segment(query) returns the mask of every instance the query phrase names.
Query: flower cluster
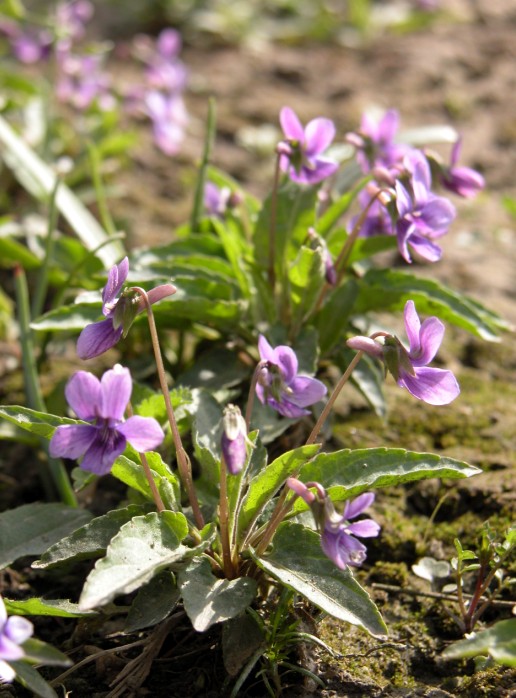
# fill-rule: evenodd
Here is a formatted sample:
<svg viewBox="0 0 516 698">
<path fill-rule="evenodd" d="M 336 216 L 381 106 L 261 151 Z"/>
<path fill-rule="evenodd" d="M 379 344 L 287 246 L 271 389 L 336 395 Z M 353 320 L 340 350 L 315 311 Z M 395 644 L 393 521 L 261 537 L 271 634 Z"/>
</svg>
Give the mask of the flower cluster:
<svg viewBox="0 0 516 698">
<path fill-rule="evenodd" d="M 332 502 L 324 488 L 318 483 L 304 483 L 293 477 L 287 480 L 288 487 L 305 501 L 311 508 L 317 527 L 321 534 L 321 547 L 328 558 L 332 560 L 337 567 L 344 569 L 348 566 L 359 566 L 365 561 L 367 549 L 355 536 L 362 538 L 375 537 L 379 535 L 380 525 L 372 519 L 363 519 L 353 523 L 349 523 L 371 506 L 375 498 L 373 493 L 363 493 L 355 499 L 345 503 L 345 507 L 342 515 L 337 513 Z M 311 493 L 310 488 L 316 489 L 316 494 Z"/>
<path fill-rule="evenodd" d="M 162 442 L 164 435 L 159 423 L 152 418 L 132 416 L 124 422 L 124 416 L 132 390 L 132 383 L 129 370 L 117 364 L 114 368 L 105 372 L 100 381 L 92 374 L 84 371 L 76 372 L 69 381 L 65 390 L 67 402 L 79 418 L 91 424 L 62 425 L 57 428 L 52 437 L 49 450 L 52 457 L 74 459 L 82 457 L 81 468 L 99 475 L 105 475 L 110 470 L 117 457 L 122 454 L 128 441 L 139 453 L 155 449 Z"/>
<path fill-rule="evenodd" d="M 0 595 L 0 681 L 8 682 L 12 682 L 15 676 L 15 671 L 8 662 L 22 659 L 26 655 L 21 645 L 33 635 L 33 624 L 25 618 L 18 616 L 14 616 L 8 617 L 4 602 Z"/>
<path fill-rule="evenodd" d="M 399 116 L 395 110 L 388 110 L 378 122 L 364 114 L 359 132 L 347 134 L 347 139 L 357 150 L 357 159 L 364 173 L 373 175 L 376 179 L 359 196 L 359 202 L 363 211 L 368 206 L 367 217 L 362 221 L 360 235 L 365 236 L 381 234 L 396 235 L 399 252 L 406 262 L 411 263 L 413 254 L 429 263 L 441 259 L 442 251 L 436 240 L 446 233 L 455 216 L 455 207 L 445 198 L 432 192 L 432 166 L 439 181 L 445 188 L 463 197 L 474 197 L 485 185 L 481 175 L 471 168 L 457 166 L 460 150 L 460 138 L 455 144 L 452 150 L 450 166 L 446 166 L 434 155 L 398 142 Z M 384 201 L 378 194 L 383 191 L 389 192 Z M 355 226 L 359 217 L 351 220 L 351 227 Z"/>
<path fill-rule="evenodd" d="M 430 317 L 421 323 L 413 301 L 407 301 L 404 311 L 405 328 L 409 341 L 409 350 L 405 349 L 397 337 L 380 333 L 385 338 L 382 345 L 374 338 L 358 336 L 350 339 L 346 342 L 350 348 L 363 351 L 368 354 L 383 361 L 386 367 L 400 386 L 405 388 L 415 397 L 431 405 L 446 405 L 453 401 L 460 393 L 460 388 L 454 375 L 450 370 L 436 368 L 427 366 L 435 356 L 442 342 L 444 331 L 444 324 L 436 317 Z"/>
</svg>

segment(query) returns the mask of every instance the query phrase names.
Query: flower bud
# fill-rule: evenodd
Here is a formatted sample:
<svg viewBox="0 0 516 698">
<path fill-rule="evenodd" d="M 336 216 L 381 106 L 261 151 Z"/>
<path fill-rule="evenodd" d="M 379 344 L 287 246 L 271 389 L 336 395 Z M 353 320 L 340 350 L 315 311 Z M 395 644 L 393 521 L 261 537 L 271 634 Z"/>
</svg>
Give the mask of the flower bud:
<svg viewBox="0 0 516 698">
<path fill-rule="evenodd" d="M 247 434 L 246 425 L 239 408 L 231 404 L 225 407 L 223 415 L 223 431 L 221 439 L 221 447 L 224 460 L 229 473 L 235 475 L 242 471 L 247 459 L 247 450 L 246 446 Z"/>
</svg>

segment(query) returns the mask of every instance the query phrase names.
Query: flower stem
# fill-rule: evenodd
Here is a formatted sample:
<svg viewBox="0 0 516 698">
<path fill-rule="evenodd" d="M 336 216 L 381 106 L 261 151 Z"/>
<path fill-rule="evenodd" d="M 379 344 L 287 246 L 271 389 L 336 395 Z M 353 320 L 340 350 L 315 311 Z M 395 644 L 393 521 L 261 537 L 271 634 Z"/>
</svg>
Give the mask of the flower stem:
<svg viewBox="0 0 516 698">
<path fill-rule="evenodd" d="M 154 317 L 151 304 L 146 291 L 138 286 L 131 289 L 138 292 L 143 300 L 147 311 L 148 321 L 155 358 L 157 371 L 161 389 L 164 397 L 168 420 L 170 425 L 176 451 L 179 473 L 187 494 L 193 513 L 196 524 L 199 529 L 204 528 L 204 519 L 202 515 L 194 487 L 190 462 L 182 443 L 170 398 L 160 346 Z"/>
<path fill-rule="evenodd" d="M 231 550 L 229 532 L 229 516 L 227 490 L 227 468 L 223 457 L 222 456 L 220 468 L 220 481 L 219 504 L 219 520 L 224 572 L 227 579 L 233 579 L 235 576 L 235 571 L 233 565 Z"/>
<path fill-rule="evenodd" d="M 140 457 L 145 475 L 146 477 L 157 509 L 160 513 L 166 509 L 164 505 L 151 472 L 145 453 L 139 452 Z M 133 415 L 132 405 L 129 403 L 126 410 L 129 416 Z"/>
<path fill-rule="evenodd" d="M 216 125 L 216 105 L 215 100 L 212 96 L 208 102 L 208 114 L 205 141 L 203 153 L 198 175 L 194 197 L 194 203 L 190 221 L 190 227 L 192 232 L 197 232 L 204 205 L 204 193 L 206 177 L 206 172 L 211 158 L 211 154 L 215 137 Z"/>
<path fill-rule="evenodd" d="M 346 382 L 347 382 L 356 366 L 362 358 L 364 351 L 359 351 L 352 360 L 336 386 L 324 408 L 307 440 L 306 444 L 309 445 L 314 443 L 322 428 L 332 408 L 334 403 Z"/>
<path fill-rule="evenodd" d="M 266 361 L 260 361 L 257 365 L 253 374 L 248 396 L 245 415 L 246 430 L 248 434 L 250 430 L 250 423 L 254 404 L 256 387 L 258 380 L 259 375 L 262 369 L 267 366 L 268 362 Z"/>
<path fill-rule="evenodd" d="M 22 266 L 16 265 L 14 276 L 20 335 L 20 341 L 22 352 L 24 377 L 28 406 L 41 412 L 46 412 L 45 404 L 41 393 L 35 358 L 34 342 L 30 324 L 29 296 L 26 276 Z M 48 457 L 47 463 L 51 479 L 63 503 L 73 507 L 77 507 L 77 501 L 66 470 L 61 461 Z M 47 442 L 42 439 L 42 446 L 48 452 Z"/>
</svg>

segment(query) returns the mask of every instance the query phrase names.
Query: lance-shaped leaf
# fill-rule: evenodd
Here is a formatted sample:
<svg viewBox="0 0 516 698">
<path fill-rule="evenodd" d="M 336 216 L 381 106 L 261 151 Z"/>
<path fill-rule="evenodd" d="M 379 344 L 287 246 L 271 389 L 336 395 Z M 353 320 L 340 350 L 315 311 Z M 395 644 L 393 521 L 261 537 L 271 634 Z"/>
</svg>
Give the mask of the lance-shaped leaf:
<svg viewBox="0 0 516 698">
<path fill-rule="evenodd" d="M 165 511 L 160 514 L 153 512 L 144 516 L 134 518 L 123 526 L 107 548 L 106 556 L 98 561 L 86 581 L 79 602 L 79 607 L 83 610 L 92 609 L 110 602 L 116 595 L 128 593 L 142 586 L 170 564 L 180 561 L 190 549 L 180 543 L 188 533 L 188 524 L 183 514 L 169 511 Z"/>
<path fill-rule="evenodd" d="M 276 459 L 254 477 L 251 481 L 239 515 L 238 527 L 240 539 L 256 520 L 267 504 L 286 480 L 290 476 L 300 469 L 311 458 L 316 454 L 320 447 L 317 443 L 309 446 L 303 446 L 285 453 Z"/>
<path fill-rule="evenodd" d="M 444 650 L 443 657 L 448 659 L 467 658 L 482 655 L 490 655 L 497 663 L 516 668 L 516 619 L 506 619 L 498 622 L 486 630 L 475 633 L 467 639 L 455 642 Z"/>
<path fill-rule="evenodd" d="M 481 472 L 479 468 L 454 459 L 433 454 L 412 452 L 402 449 L 375 448 L 354 450 L 346 449 L 329 454 L 321 454 L 317 456 L 303 468 L 300 478 L 304 482 L 313 481 L 320 482 L 327 490 L 332 500 L 337 501 L 354 497 L 370 489 L 399 485 L 408 482 L 431 478 L 441 478 L 458 479 L 472 476 Z M 302 499 L 297 499 L 293 511 L 300 511 L 307 508 Z"/>
<path fill-rule="evenodd" d="M 360 292 L 356 303 L 355 312 L 362 313 L 372 309 L 376 312 L 383 309 L 402 311 L 407 300 L 414 300 L 421 315 L 437 315 L 444 323 L 451 323 L 489 341 L 497 341 L 499 331 L 510 329 L 510 325 L 499 316 L 471 298 L 449 289 L 435 280 L 417 277 L 408 273 L 389 269 L 368 271 L 360 281 Z"/>
<path fill-rule="evenodd" d="M 23 649 L 25 653 L 25 659 L 31 662 L 56 666 L 69 666 L 73 663 L 68 656 L 64 654 L 56 648 L 49 644 L 34 638 L 30 638 L 23 643 Z"/>
<path fill-rule="evenodd" d="M 4 602 L 9 615 L 48 616 L 70 618 L 74 618 L 95 615 L 95 611 L 81 611 L 77 604 L 71 602 L 65 599 L 46 599 L 36 597 L 20 601 L 5 599 L 4 597 Z"/>
<path fill-rule="evenodd" d="M 259 566 L 286 586 L 301 594 L 320 609 L 336 618 L 362 627 L 375 636 L 383 636 L 387 634 L 387 629 L 376 606 L 367 593 L 354 578 L 349 569 L 339 570 L 323 552 L 320 543 L 320 535 L 298 523 L 286 522 L 279 526 L 273 541 L 272 552 L 262 557 L 257 557 L 253 552 L 253 558 Z"/>
<path fill-rule="evenodd" d="M 163 621 L 175 608 L 180 598 L 180 593 L 176 585 L 172 572 L 164 570 L 139 591 L 129 611 L 124 629 L 128 634 L 144 628 L 151 627 Z"/>
<path fill-rule="evenodd" d="M 34 503 L 21 506 L 0 514 L 0 569 L 9 565 L 19 558 L 29 555 L 38 555 L 45 551 L 48 547 L 92 519 L 92 514 L 88 511 L 70 507 L 56 503 Z"/>
<path fill-rule="evenodd" d="M 325 283 L 325 267 L 321 250 L 317 249 L 313 250 L 303 245 L 299 251 L 288 272 L 290 291 L 290 300 L 292 308 L 292 324 L 297 328 L 301 326 L 303 320 L 314 308 L 320 293 Z"/>
<path fill-rule="evenodd" d="M 50 439 L 53 433 L 58 426 L 66 424 L 79 424 L 84 423 L 77 420 L 61 417 L 37 411 L 21 406 L 5 406 L 0 408 L 0 417 L 22 429 L 39 436 Z"/>
<path fill-rule="evenodd" d="M 144 507 L 137 505 L 131 505 L 125 508 L 114 510 L 94 519 L 50 547 L 38 560 L 33 563 L 32 567 L 38 569 L 53 567 L 64 562 L 70 563 L 84 559 L 98 557 L 104 554 L 111 540 L 119 531 L 122 526 L 136 516 L 144 514 Z"/>
<path fill-rule="evenodd" d="M 190 619 L 195 630 L 203 632 L 216 623 L 225 621 L 236 616 L 245 610 L 252 602 L 256 594 L 256 583 L 253 579 L 242 577 L 234 580 L 218 579 L 212 573 L 209 561 L 204 558 L 193 562 L 183 571 L 178 573 L 178 582 L 187 615 Z"/>
<path fill-rule="evenodd" d="M 8 662 L 9 664 L 16 672 L 16 680 L 35 695 L 41 698 L 58 698 L 58 694 L 54 690 L 43 678 L 35 668 L 22 660 Z"/>
</svg>

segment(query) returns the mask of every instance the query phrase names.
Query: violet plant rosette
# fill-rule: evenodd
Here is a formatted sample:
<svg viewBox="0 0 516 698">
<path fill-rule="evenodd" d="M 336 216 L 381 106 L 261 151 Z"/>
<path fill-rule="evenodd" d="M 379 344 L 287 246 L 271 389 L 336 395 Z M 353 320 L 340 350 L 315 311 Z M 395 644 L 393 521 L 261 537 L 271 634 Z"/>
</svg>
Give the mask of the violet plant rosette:
<svg viewBox="0 0 516 698">
<path fill-rule="evenodd" d="M 299 418 L 311 413 L 306 408 L 321 400 L 327 392 L 326 386 L 320 380 L 304 375 L 298 374 L 298 360 L 296 354 L 289 346 L 281 345 L 273 348 L 264 336 L 260 335 L 258 345 L 260 360 L 263 365 L 259 373 L 256 392 L 261 402 L 270 406 L 283 416 L 290 418 Z"/>
<path fill-rule="evenodd" d="M 384 345 L 370 337 L 357 336 L 347 340 L 347 345 L 354 350 L 362 351 L 383 361 L 399 385 L 407 389 L 414 397 L 432 405 L 445 405 L 450 403 L 460 395 L 460 387 L 452 371 L 428 366 L 435 357 L 443 339 L 445 329 L 443 324 L 438 318 L 433 316 L 426 319 L 421 323 L 413 301 L 409 300 L 405 305 L 404 314 L 405 329 L 409 340 L 409 350 L 405 349 L 398 338 L 382 333 L 384 337 Z"/>
<path fill-rule="evenodd" d="M 380 525 L 372 519 L 368 518 L 354 522 L 350 522 L 373 504 L 375 497 L 374 493 L 368 492 L 364 493 L 352 500 L 346 501 L 342 515 L 337 512 L 325 489 L 318 483 L 303 483 L 295 478 L 288 478 L 287 485 L 296 495 L 301 497 L 311 508 L 316 524 L 321 534 L 321 546 L 325 554 L 339 569 L 345 569 L 349 566 L 360 566 L 366 558 L 367 550 L 366 546 L 357 540 L 357 536 L 361 538 L 375 537 L 379 535 Z M 316 494 L 310 491 L 310 487 L 315 488 Z"/>
<path fill-rule="evenodd" d="M 49 450 L 51 457 L 58 458 L 76 459 L 83 457 L 80 466 L 83 470 L 100 475 L 107 474 L 117 457 L 123 453 L 128 441 L 139 453 L 155 449 L 163 441 L 164 433 L 157 421 L 151 417 L 131 416 L 124 422 L 124 414 L 129 402 L 132 390 L 132 382 L 129 370 L 118 364 L 113 368 L 105 372 L 101 380 L 89 372 L 81 371 L 74 374 L 66 386 L 65 395 L 69 405 L 80 419 L 91 424 L 64 425 L 58 426 L 50 441 Z"/>
<path fill-rule="evenodd" d="M 330 119 L 320 117 L 312 120 L 304 127 L 293 110 L 288 107 L 283 107 L 280 113 L 280 122 L 284 136 L 284 141 L 279 145 L 280 159 L 279 163 L 281 170 L 287 174 L 291 180 L 299 184 L 312 185 L 317 184 L 334 174 L 338 168 L 338 163 L 322 155 L 327 149 L 335 137 L 335 125 Z"/>
<path fill-rule="evenodd" d="M 20 660 L 26 655 L 21 645 L 32 636 L 34 628 L 31 622 L 24 617 L 16 616 L 12 616 L 8 617 L 4 602 L 0 595 L 0 682 L 12 682 L 15 677 L 16 673 L 8 662 Z"/>
<path fill-rule="evenodd" d="M 129 272 L 129 262 L 126 256 L 121 262 L 110 269 L 107 282 L 102 292 L 102 313 L 106 319 L 86 326 L 80 333 L 77 343 L 77 353 L 80 359 L 90 359 L 100 355 L 116 345 L 121 338 L 126 335 L 136 315 L 143 310 L 144 306 L 140 303 L 138 293 L 129 291 L 128 295 L 119 295 L 126 280 Z M 156 302 L 175 293 L 177 289 L 171 284 L 164 284 L 151 289 L 147 294 L 151 304 Z"/>
</svg>

